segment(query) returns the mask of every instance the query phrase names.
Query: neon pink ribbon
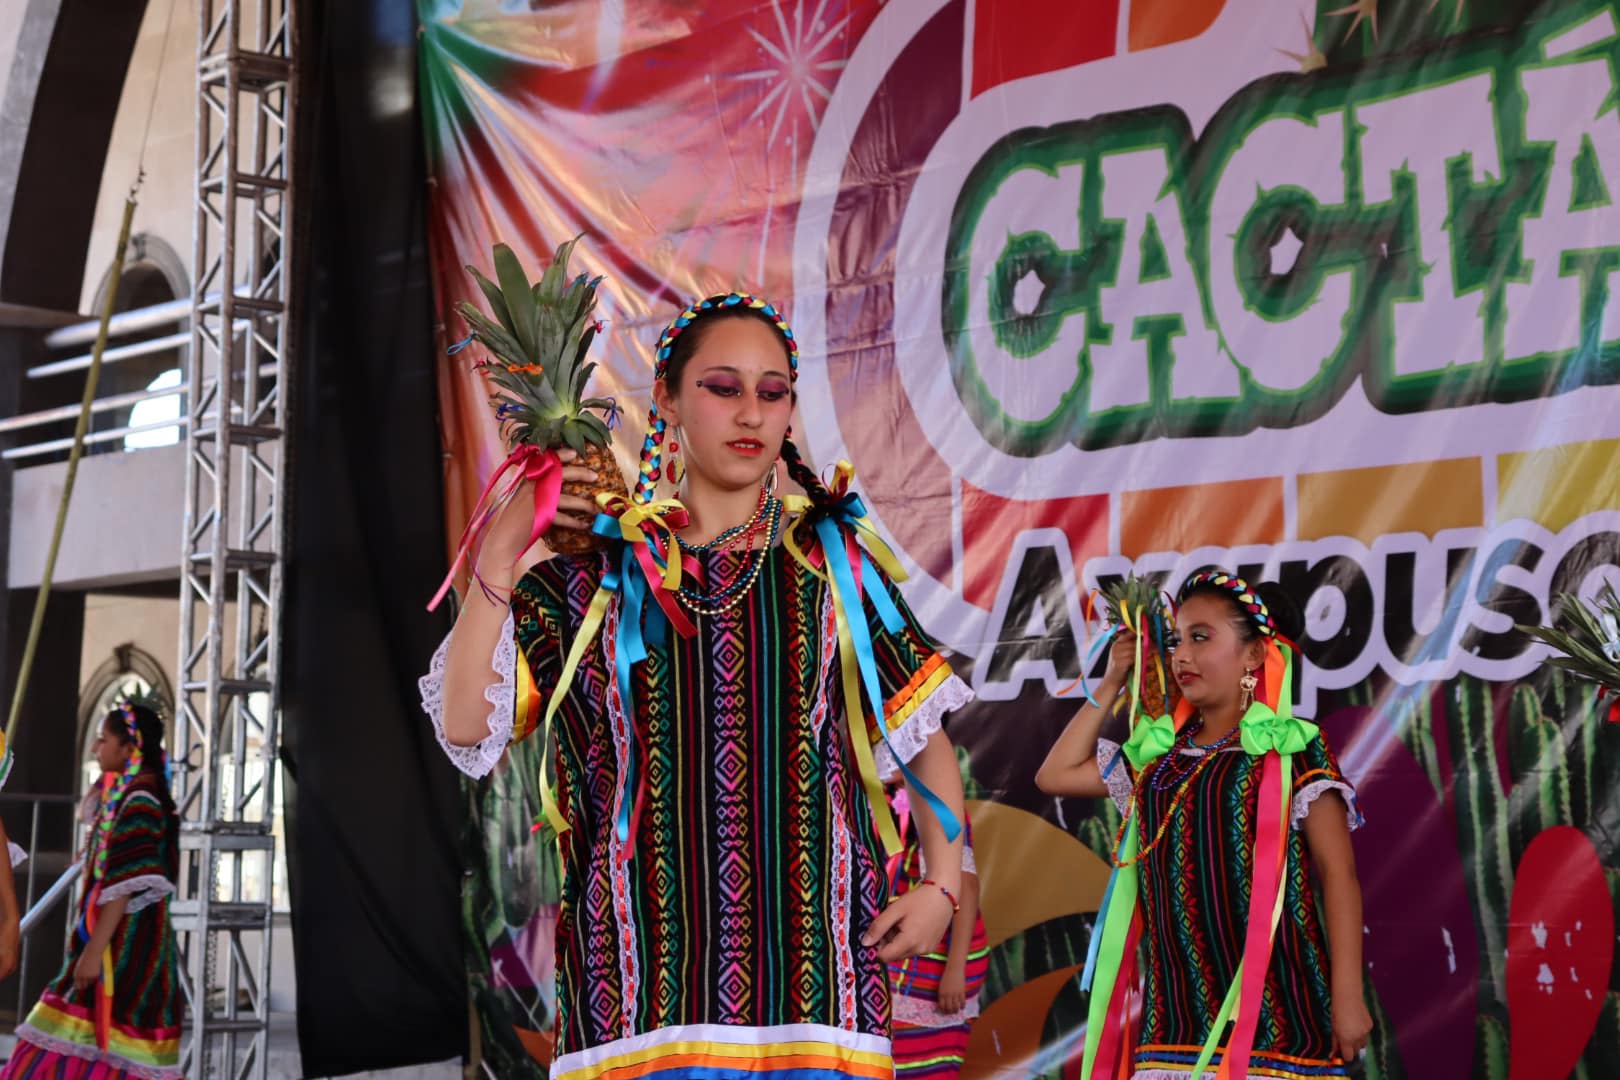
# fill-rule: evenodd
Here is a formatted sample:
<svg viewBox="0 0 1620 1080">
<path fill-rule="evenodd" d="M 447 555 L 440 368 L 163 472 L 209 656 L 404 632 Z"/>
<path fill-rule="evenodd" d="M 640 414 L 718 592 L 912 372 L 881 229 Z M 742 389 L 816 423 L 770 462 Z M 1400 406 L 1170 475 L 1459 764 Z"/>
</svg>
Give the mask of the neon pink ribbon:
<svg viewBox="0 0 1620 1080">
<path fill-rule="evenodd" d="M 477 502 L 459 543 L 456 557 L 444 581 L 426 608 L 434 611 L 450 590 L 463 564 L 471 561 L 473 578 L 488 592 L 477 571 L 477 556 L 485 531 L 496 515 L 524 481 L 535 482 L 535 499 L 532 529 L 525 550 L 539 540 L 555 519 L 562 488 L 562 464 L 555 451 L 525 444 L 515 448 L 490 477 Z"/>
<path fill-rule="evenodd" d="M 1226 1046 L 1219 1075 L 1234 1080 L 1245 1080 L 1260 1014 L 1274 935 L 1273 914 L 1283 882 L 1283 862 L 1286 852 L 1286 825 L 1282 819 L 1282 762 L 1279 754 L 1269 752 L 1263 760 L 1260 790 L 1258 796 L 1253 851 L 1253 879 L 1248 916 L 1242 980 L 1237 1014 L 1234 1020 L 1232 1034 Z"/>
</svg>

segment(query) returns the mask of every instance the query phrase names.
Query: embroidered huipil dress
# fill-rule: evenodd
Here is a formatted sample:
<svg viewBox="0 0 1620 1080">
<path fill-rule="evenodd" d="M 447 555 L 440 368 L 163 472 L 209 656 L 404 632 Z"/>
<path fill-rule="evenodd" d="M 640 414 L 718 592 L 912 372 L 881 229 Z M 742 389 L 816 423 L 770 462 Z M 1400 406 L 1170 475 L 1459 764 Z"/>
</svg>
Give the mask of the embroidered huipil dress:
<svg viewBox="0 0 1620 1080">
<path fill-rule="evenodd" d="M 1195 767 L 1207 751 L 1193 744 L 1194 726 L 1180 733 L 1172 750 L 1147 766 L 1148 776 L 1135 786 L 1143 837 L 1156 837 L 1183 783 L 1193 786 L 1167 825 L 1162 842 L 1139 862 L 1144 974 L 1142 1017 L 1132 1080 L 1185 1080 L 1191 1073 L 1244 952 L 1261 761 L 1234 742 L 1202 771 Z M 1355 792 L 1320 734 L 1297 756 L 1284 877 L 1284 908 L 1268 970 L 1248 1074 L 1281 1080 L 1315 1080 L 1348 1075 L 1333 1051 L 1329 952 L 1310 877 L 1310 857 L 1301 826 L 1314 800 L 1329 793 L 1346 801 L 1352 830 L 1362 823 Z M 1133 797 L 1133 778 L 1117 744 L 1099 739 L 1097 760 L 1113 799 L 1123 814 Z M 1223 1060 L 1217 1051 L 1211 1069 Z"/>
<path fill-rule="evenodd" d="M 610 602 L 603 627 L 586 652 L 554 723 L 556 798 L 570 828 L 559 839 L 564 882 L 557 931 L 557 1051 L 552 1080 L 672 1076 L 888 1077 L 891 1072 L 887 967 L 860 938 L 887 900 L 884 856 L 849 747 L 834 610 L 828 586 L 779 547 L 768 552 L 758 580 L 738 605 L 720 614 L 697 616 L 695 637 L 664 633 L 633 670 L 633 702 L 622 701 L 614 674 L 619 599 Z M 535 567 L 515 586 L 507 631 L 494 657 L 489 737 L 473 747 L 444 747 L 463 772 L 480 777 L 496 764 L 508 743 L 533 733 L 606 565 L 603 556 L 555 557 Z M 882 733 L 866 725 L 882 773 L 919 752 L 945 715 L 972 697 L 888 581 L 872 574 L 867 588 L 887 588 L 903 617 L 900 632 L 888 633 L 868 600 L 865 609 L 885 704 Z M 422 685 L 424 707 L 442 732 L 442 647 Z M 735 576 L 739 554 L 704 555 L 705 581 Z M 621 814 L 631 822 L 627 841 L 614 826 Z"/>
</svg>

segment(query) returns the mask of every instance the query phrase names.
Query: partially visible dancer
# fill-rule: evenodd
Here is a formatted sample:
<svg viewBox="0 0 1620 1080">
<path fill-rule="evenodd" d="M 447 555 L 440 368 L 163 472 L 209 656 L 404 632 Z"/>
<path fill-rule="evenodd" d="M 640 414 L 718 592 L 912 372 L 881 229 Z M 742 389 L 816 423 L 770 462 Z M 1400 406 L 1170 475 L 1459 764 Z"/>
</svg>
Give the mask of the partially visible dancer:
<svg viewBox="0 0 1620 1080">
<path fill-rule="evenodd" d="M 961 871 L 960 907 L 943 939 L 928 952 L 889 965 L 893 1013 L 892 1036 L 896 1075 L 903 1080 L 957 1077 L 963 1066 L 972 1024 L 979 1014 L 979 997 L 988 969 L 989 950 L 979 901 L 980 887 L 973 846 L 971 821 L 966 819 Z M 905 790 L 894 788 L 891 797 L 905 843 L 905 851 L 890 862 L 890 895 L 899 896 L 931 882 Z"/>
<path fill-rule="evenodd" d="M 17 1029 L 18 1043 L 0 1079 L 79 1080 L 166 1080 L 183 1076 L 178 1066 L 183 1003 L 176 944 L 168 910 L 179 868 L 178 819 L 168 783 L 162 718 L 145 703 L 123 703 L 106 714 L 92 752 L 104 775 L 88 845 L 78 922 L 63 969 Z"/>
</svg>

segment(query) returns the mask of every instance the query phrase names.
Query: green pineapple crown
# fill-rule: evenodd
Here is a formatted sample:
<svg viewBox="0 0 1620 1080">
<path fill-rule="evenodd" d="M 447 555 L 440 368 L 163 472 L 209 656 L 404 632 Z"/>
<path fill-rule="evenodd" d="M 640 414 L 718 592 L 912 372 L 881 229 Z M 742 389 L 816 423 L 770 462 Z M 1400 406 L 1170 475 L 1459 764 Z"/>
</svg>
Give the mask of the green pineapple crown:
<svg viewBox="0 0 1620 1080">
<path fill-rule="evenodd" d="M 493 319 L 465 300 L 456 305 L 473 335 L 494 357 L 478 364 L 497 389 L 490 400 L 512 446 L 527 444 L 549 449 L 566 446 L 583 453 L 587 444 L 605 446 L 610 442 L 609 424 L 590 410 L 603 410 L 611 417 L 616 409 L 610 398 L 585 398 L 585 390 L 597 365 L 584 359 L 602 324 L 592 318 L 601 277 L 591 279 L 582 273 L 569 280 L 567 266 L 578 236 L 558 247 L 552 262 L 538 281 L 531 282 L 514 252 L 505 244 L 494 245 L 492 258 L 497 280 L 492 282 L 473 266 L 467 267 L 484 294 Z"/>
<path fill-rule="evenodd" d="M 1557 600 L 1562 613 L 1555 626 L 1518 626 L 1519 630 L 1565 654 L 1548 658 L 1545 664 L 1605 688 L 1610 694 L 1620 694 L 1620 598 L 1612 584 L 1605 583 L 1590 606 L 1571 593 L 1562 594 Z"/>
<path fill-rule="evenodd" d="M 1133 630 L 1138 627 L 1142 615 L 1146 614 L 1151 622 L 1155 613 L 1159 614 L 1167 629 L 1172 621 L 1168 606 L 1162 593 L 1151 581 L 1133 574 L 1110 584 L 1102 590 L 1101 596 L 1106 616 L 1110 623 L 1123 625 L 1125 612 L 1129 611 Z"/>
</svg>

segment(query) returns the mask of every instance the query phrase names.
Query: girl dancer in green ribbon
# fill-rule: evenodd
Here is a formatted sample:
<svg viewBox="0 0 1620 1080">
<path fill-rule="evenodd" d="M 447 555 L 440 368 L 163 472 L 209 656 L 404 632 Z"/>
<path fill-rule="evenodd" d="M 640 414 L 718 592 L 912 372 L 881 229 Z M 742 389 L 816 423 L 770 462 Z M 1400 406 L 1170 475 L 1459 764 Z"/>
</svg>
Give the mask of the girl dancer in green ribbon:
<svg viewBox="0 0 1620 1080">
<path fill-rule="evenodd" d="M 1037 773 L 1036 784 L 1051 796 L 1112 797 L 1125 817 L 1115 850 L 1115 870 L 1100 912 L 1086 975 L 1093 1001 L 1084 1075 L 1112 1078 L 1123 1055 L 1135 1055 L 1127 1074 L 1138 1080 L 1168 1080 L 1209 1075 L 1240 1080 L 1250 1072 L 1293 1080 L 1340 1076 L 1366 1045 L 1372 1022 L 1363 1000 L 1360 897 L 1349 834 L 1361 822 L 1354 793 L 1316 726 L 1292 715 L 1292 681 L 1301 621 L 1298 610 L 1275 585 L 1254 588 L 1229 573 L 1208 570 L 1187 580 L 1178 599 L 1171 669 L 1184 699 L 1175 716 L 1143 717 L 1123 747 L 1098 737 L 1107 706 L 1123 692 L 1136 655 L 1134 637 L 1123 631 L 1114 642 L 1097 700 L 1076 714 Z M 1127 1003 L 1139 941 L 1145 965 L 1140 1033 L 1129 1031 Z"/>
</svg>

